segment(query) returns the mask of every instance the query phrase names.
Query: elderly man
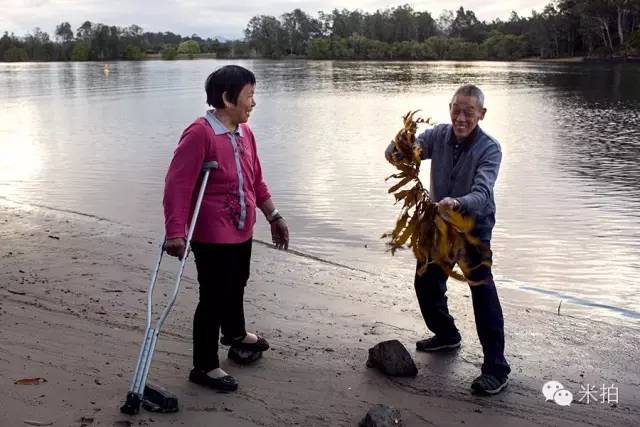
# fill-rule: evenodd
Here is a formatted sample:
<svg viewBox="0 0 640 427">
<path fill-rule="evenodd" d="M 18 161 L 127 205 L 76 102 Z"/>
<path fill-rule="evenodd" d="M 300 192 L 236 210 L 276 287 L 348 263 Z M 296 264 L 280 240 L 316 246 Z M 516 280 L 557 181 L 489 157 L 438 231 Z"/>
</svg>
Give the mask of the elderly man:
<svg viewBox="0 0 640 427">
<path fill-rule="evenodd" d="M 464 255 L 468 263 L 476 267 L 467 274 L 472 296 L 477 332 L 483 349 L 484 359 L 480 375 L 471 384 L 472 391 L 482 394 L 497 394 L 507 385 L 510 368 L 504 356 L 504 324 L 502 311 L 491 271 L 491 259 L 490 240 L 495 221 L 494 185 L 497 177 L 501 160 L 501 149 L 499 143 L 483 131 L 477 123 L 485 117 L 484 96 L 481 90 L 473 85 L 464 85 L 456 90 L 449 105 L 451 124 L 441 124 L 420 134 L 415 142 L 422 147 L 422 159 L 432 159 L 430 196 L 437 202 L 440 210 L 454 210 L 475 218 L 475 226 L 472 232 L 482 243 L 478 246 L 467 245 Z M 456 348 L 461 345 L 461 337 L 447 306 L 446 288 L 447 276 L 438 264 L 430 264 L 422 276 L 416 275 L 414 284 L 421 312 L 428 328 L 433 332 L 435 336 L 416 342 L 417 351 L 432 352 Z M 385 152 L 386 158 L 390 161 L 400 155 L 392 143 Z"/>
</svg>

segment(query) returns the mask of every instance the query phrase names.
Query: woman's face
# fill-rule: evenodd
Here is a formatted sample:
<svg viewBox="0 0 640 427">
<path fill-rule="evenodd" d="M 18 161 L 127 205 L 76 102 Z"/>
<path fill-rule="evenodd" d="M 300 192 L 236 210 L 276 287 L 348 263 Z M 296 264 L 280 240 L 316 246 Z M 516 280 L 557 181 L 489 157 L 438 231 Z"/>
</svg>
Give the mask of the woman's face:
<svg viewBox="0 0 640 427">
<path fill-rule="evenodd" d="M 250 84 L 246 84 L 239 93 L 236 103 L 225 102 L 225 108 L 236 124 L 248 122 L 250 114 L 252 110 L 256 105 L 254 98 L 255 89 L 255 85 Z"/>
</svg>

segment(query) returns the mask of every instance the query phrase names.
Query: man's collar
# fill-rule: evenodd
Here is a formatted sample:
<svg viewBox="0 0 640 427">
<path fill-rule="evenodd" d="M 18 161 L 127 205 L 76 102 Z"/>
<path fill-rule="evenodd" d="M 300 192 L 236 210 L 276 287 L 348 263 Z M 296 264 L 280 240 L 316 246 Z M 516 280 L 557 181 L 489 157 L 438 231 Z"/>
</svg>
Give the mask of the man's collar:
<svg viewBox="0 0 640 427">
<path fill-rule="evenodd" d="M 475 139 L 479 131 L 479 125 L 476 125 L 472 132 L 465 138 L 462 141 L 458 142 L 453 129 L 453 125 L 451 128 L 450 136 L 449 140 L 451 144 L 460 144 L 466 147 L 470 146 L 471 144 Z"/>
<path fill-rule="evenodd" d="M 242 127 L 239 124 L 235 132 L 230 131 L 226 127 L 214 114 L 214 110 L 208 110 L 205 117 L 210 124 L 214 132 L 214 134 L 219 135 L 227 133 L 233 133 L 242 137 L 243 137 Z"/>
</svg>

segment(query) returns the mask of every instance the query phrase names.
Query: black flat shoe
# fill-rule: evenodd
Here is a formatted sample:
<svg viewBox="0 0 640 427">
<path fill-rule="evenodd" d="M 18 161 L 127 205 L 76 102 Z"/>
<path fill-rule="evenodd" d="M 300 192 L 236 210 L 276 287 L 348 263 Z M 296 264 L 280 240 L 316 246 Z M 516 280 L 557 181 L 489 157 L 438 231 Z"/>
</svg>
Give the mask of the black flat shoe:
<svg viewBox="0 0 640 427">
<path fill-rule="evenodd" d="M 257 336 L 258 340 L 254 343 L 243 343 L 242 341 L 244 337 L 237 339 L 233 339 L 223 336 L 221 339 L 221 344 L 242 350 L 252 352 L 262 352 L 268 350 L 270 346 L 268 342 L 264 338 Z"/>
<path fill-rule="evenodd" d="M 227 392 L 237 391 L 238 384 L 234 377 L 229 375 L 219 378 L 210 377 L 208 374 L 201 370 L 195 368 L 191 370 L 189 377 L 189 381 L 218 391 Z"/>
</svg>

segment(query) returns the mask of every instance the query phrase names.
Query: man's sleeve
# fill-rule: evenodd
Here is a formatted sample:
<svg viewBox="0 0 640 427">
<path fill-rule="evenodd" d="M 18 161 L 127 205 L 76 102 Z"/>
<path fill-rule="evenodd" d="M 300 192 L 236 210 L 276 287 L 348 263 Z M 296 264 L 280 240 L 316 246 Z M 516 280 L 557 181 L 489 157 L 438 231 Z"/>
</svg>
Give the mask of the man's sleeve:
<svg viewBox="0 0 640 427">
<path fill-rule="evenodd" d="M 186 237 L 186 230 L 190 212 L 193 193 L 206 155 L 206 130 L 202 125 L 192 124 L 183 133 L 176 149 L 165 179 L 165 185 L 163 203 L 165 218 L 165 225 L 166 239 Z"/>
<path fill-rule="evenodd" d="M 480 211 L 486 204 L 491 196 L 498 174 L 502 155 L 500 147 L 496 144 L 492 144 L 485 152 L 480 160 L 474 176 L 472 187 L 469 193 L 461 197 L 456 197 L 460 204 L 460 210 L 465 213 L 474 214 Z"/>
<path fill-rule="evenodd" d="M 433 154 L 433 145 L 437 130 L 437 126 L 426 130 L 419 135 L 416 139 L 416 144 L 421 147 L 422 151 L 421 160 L 431 159 Z"/>
</svg>

